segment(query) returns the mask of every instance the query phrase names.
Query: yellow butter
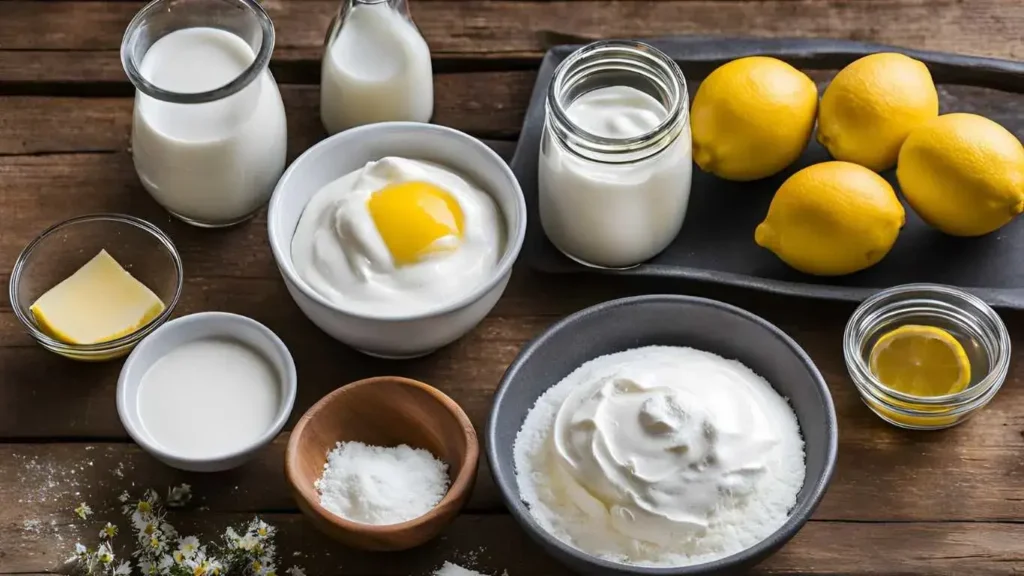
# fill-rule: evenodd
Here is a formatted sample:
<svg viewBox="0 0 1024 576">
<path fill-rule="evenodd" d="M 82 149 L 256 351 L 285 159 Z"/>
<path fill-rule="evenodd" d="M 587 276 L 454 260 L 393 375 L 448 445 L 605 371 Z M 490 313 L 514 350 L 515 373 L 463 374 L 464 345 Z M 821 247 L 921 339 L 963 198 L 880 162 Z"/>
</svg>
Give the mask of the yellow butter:
<svg viewBox="0 0 1024 576">
<path fill-rule="evenodd" d="M 30 309 L 40 327 L 52 337 L 69 344 L 94 344 L 113 340 L 129 334 L 149 322 L 164 310 L 165 305 L 153 292 L 124 269 L 104 249 L 69 277 L 52 288 L 35 301 Z"/>
</svg>

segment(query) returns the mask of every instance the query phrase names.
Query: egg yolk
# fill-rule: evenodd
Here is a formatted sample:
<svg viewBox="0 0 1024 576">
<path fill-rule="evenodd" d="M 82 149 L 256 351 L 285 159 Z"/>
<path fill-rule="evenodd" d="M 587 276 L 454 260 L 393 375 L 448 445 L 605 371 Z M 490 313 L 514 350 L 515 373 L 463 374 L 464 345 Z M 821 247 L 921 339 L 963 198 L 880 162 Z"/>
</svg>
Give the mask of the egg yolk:
<svg viewBox="0 0 1024 576">
<path fill-rule="evenodd" d="M 368 210 L 396 265 L 405 265 L 420 262 L 424 256 L 451 248 L 436 246 L 437 241 L 447 237 L 461 238 L 464 224 L 461 206 L 447 191 L 430 183 L 422 182 L 407 182 L 388 186 L 373 193 L 368 200 Z"/>
</svg>

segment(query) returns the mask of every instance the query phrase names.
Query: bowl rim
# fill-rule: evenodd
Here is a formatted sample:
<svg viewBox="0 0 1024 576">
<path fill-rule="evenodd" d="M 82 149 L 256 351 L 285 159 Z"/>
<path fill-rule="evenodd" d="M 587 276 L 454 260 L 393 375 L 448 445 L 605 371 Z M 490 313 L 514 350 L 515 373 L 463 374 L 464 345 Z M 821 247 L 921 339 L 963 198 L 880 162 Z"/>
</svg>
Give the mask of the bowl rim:
<svg viewBox="0 0 1024 576">
<path fill-rule="evenodd" d="M 338 313 L 355 318 L 389 323 L 414 321 L 439 317 L 464 308 L 482 298 L 508 276 L 524 244 L 528 214 L 524 195 L 517 179 L 508 163 L 482 141 L 462 131 L 440 125 L 414 122 L 383 122 L 356 127 L 331 135 L 309 148 L 294 160 L 278 181 L 268 205 L 268 239 L 275 262 L 288 283 L 296 287 L 305 296 L 318 304 Z M 437 137 L 461 139 L 478 148 L 488 157 L 512 186 L 516 208 L 513 215 L 503 214 L 506 220 L 515 215 L 518 222 L 515 230 L 507 227 L 503 255 L 487 280 L 460 298 L 442 307 L 405 315 L 381 315 L 340 307 L 323 296 L 307 284 L 296 271 L 290 252 L 290 244 L 294 231 L 285 239 L 285 231 L 280 229 L 275 213 L 285 201 L 287 187 L 294 176 L 312 156 L 335 145 L 337 141 L 349 139 L 356 143 L 375 134 L 389 131 L 434 133 Z M 460 175 L 462 172 L 444 165 Z M 493 198 L 493 192 L 484 191 Z"/>
<path fill-rule="evenodd" d="M 495 393 L 485 432 L 487 458 L 496 485 L 513 517 L 533 537 L 540 540 L 560 553 L 584 564 L 627 574 L 657 576 L 687 576 L 713 573 L 751 564 L 772 553 L 793 537 L 810 518 L 822 499 L 834 474 L 838 452 L 838 428 L 833 399 L 825 379 L 807 353 L 786 333 L 760 316 L 731 304 L 706 298 L 685 295 L 653 294 L 621 298 L 603 302 L 572 314 L 552 325 L 523 347 L 504 374 Z M 586 317 L 602 314 L 612 309 L 638 306 L 657 303 L 675 305 L 684 304 L 710 307 L 749 321 L 767 330 L 789 348 L 809 372 L 824 402 L 826 432 L 828 436 L 823 474 L 814 482 L 805 498 L 797 501 L 785 522 L 765 538 L 751 546 L 728 556 L 710 562 L 674 567 L 657 567 L 625 564 L 596 557 L 568 544 L 551 534 L 534 519 L 527 505 L 521 500 L 514 474 L 514 461 L 510 463 L 513 473 L 512 480 L 497 472 L 500 468 L 495 440 L 498 436 L 497 416 L 506 395 L 510 393 L 512 382 L 529 359 L 556 334 Z"/>
<path fill-rule="evenodd" d="M 170 237 L 158 227 L 147 221 L 131 215 L 116 213 L 94 213 L 74 217 L 51 225 L 33 239 L 19 254 L 16 260 L 10 277 L 8 294 L 11 305 L 17 317 L 23 326 L 36 341 L 53 350 L 81 353 L 98 353 L 109 352 L 137 342 L 165 323 L 172 314 L 180 299 L 183 288 L 183 267 L 181 257 Z M 55 233 L 78 224 L 92 222 L 105 222 L 131 226 L 151 235 L 162 245 L 171 257 L 175 270 L 176 284 L 172 298 L 165 304 L 162 312 L 147 323 L 128 334 L 113 340 L 92 344 L 74 344 L 61 341 L 48 335 L 39 328 L 18 303 L 18 290 L 22 274 L 32 254 L 44 240 Z"/>
<path fill-rule="evenodd" d="M 342 531 L 364 535 L 381 537 L 425 526 L 434 521 L 449 504 L 459 499 L 471 489 L 477 472 L 480 450 L 478 435 L 471 421 L 459 404 L 442 391 L 421 381 L 399 376 L 376 376 L 345 384 L 325 395 L 307 410 L 292 429 L 285 453 L 285 474 L 294 497 L 299 498 L 319 517 Z M 300 487 L 297 457 L 300 441 L 307 425 L 326 405 L 349 389 L 376 385 L 385 381 L 416 388 L 425 392 L 444 407 L 456 420 L 463 430 L 467 445 L 466 453 L 462 459 L 459 474 L 454 478 L 449 477 L 450 483 L 445 496 L 427 512 L 415 518 L 400 523 L 383 525 L 366 524 L 346 519 L 324 508 L 317 499 L 310 499 Z"/>
<path fill-rule="evenodd" d="M 185 463 L 194 466 L 205 466 L 220 464 L 240 458 L 270 443 L 280 432 L 290 417 L 297 393 L 297 372 L 293 357 L 285 344 L 275 333 L 263 324 L 249 317 L 233 313 L 214 311 L 203 311 L 183 316 L 166 323 L 139 344 L 125 360 L 118 377 L 116 391 L 116 402 L 119 419 L 131 438 L 146 451 L 165 461 Z M 234 327 L 243 325 L 253 329 L 268 341 L 280 357 L 281 362 L 267 357 L 267 361 L 284 372 L 283 392 L 277 414 L 265 432 L 244 446 L 227 453 L 212 456 L 198 457 L 176 454 L 150 441 L 149 437 L 136 428 L 127 417 L 128 413 L 138 415 L 138 402 L 130 402 L 126 388 L 129 374 L 133 365 L 149 346 L 155 346 L 155 342 L 176 330 L 187 330 L 191 325 L 215 323 L 227 328 L 225 332 L 229 334 L 236 331 Z M 137 399 L 137 385 L 135 394 L 131 396 L 132 400 Z M 142 371 L 137 378 L 142 378 L 146 372 Z"/>
</svg>

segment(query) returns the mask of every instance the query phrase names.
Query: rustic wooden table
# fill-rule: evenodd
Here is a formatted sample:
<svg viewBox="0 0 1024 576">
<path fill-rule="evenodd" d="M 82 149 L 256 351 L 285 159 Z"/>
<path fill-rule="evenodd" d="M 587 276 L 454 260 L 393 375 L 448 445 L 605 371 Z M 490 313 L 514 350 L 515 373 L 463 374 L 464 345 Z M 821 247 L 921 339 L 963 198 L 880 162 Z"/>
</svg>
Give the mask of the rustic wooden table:
<svg viewBox="0 0 1024 576">
<path fill-rule="evenodd" d="M 840 461 L 831 489 L 812 521 L 787 547 L 756 570 L 765 574 L 1007 574 L 1024 571 L 1024 368 L 1016 361 L 1002 393 L 981 415 L 953 430 L 931 433 L 906 433 L 882 423 L 860 403 L 843 367 L 839 340 L 850 306 L 766 296 L 705 285 L 648 285 L 593 278 L 543 278 L 521 267 L 495 311 L 470 336 L 426 359 L 399 364 L 365 358 L 332 341 L 306 320 L 288 297 L 269 253 L 263 216 L 228 231 L 204 232 L 173 221 L 150 200 L 138 183 L 127 149 L 133 93 L 118 60 L 119 41 L 139 1 L 0 0 L 0 277 L 4 282 L 20 249 L 45 226 L 78 214 L 101 211 L 127 212 L 152 220 L 171 234 L 182 253 L 187 277 L 177 315 L 220 309 L 250 316 L 275 329 L 295 354 L 301 382 L 292 422 L 327 391 L 358 378 L 394 372 L 435 384 L 459 402 L 482 431 L 495 385 L 521 345 L 560 317 L 591 304 L 622 295 L 664 290 L 715 297 L 743 306 L 778 324 L 806 348 L 830 382 L 840 422 Z M 310 574 L 424 576 L 447 560 L 515 576 L 567 574 L 532 543 L 505 512 L 484 464 L 471 505 L 442 538 L 408 554 L 371 555 L 348 550 L 319 536 L 295 510 L 281 470 L 287 432 L 244 468 L 217 475 L 185 475 L 161 465 L 130 442 L 118 420 L 113 397 L 119 362 L 91 366 L 61 359 L 33 344 L 3 298 L 0 317 L 0 574 L 34 574 L 58 569 L 77 541 L 94 543 L 101 522 L 116 517 L 116 497 L 122 490 L 192 483 L 199 508 L 181 514 L 181 524 L 214 531 L 258 513 L 279 526 L 283 564 L 302 563 Z M 435 53 L 437 121 L 489 139 L 515 140 L 543 49 L 540 30 L 600 37 L 681 33 L 839 37 L 1006 58 L 1024 59 L 1024 4 L 1017 0 L 762 0 L 639 0 L 633 1 L 413 0 L 414 15 Z M 291 158 L 324 136 L 317 114 L 320 43 L 338 0 L 266 0 L 279 34 L 272 68 L 282 88 L 289 118 Z M 1024 315 L 1004 313 L 1017 346 L 1024 345 Z M 89 502 L 97 513 L 83 523 L 71 511 L 80 502 Z"/>
</svg>

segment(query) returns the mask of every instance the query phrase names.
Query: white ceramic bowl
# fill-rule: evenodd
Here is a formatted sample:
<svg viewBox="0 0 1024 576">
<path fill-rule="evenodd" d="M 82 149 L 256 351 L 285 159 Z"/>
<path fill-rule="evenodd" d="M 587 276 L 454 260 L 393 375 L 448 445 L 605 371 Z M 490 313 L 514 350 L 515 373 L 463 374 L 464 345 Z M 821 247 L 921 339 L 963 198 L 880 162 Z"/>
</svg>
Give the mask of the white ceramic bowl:
<svg viewBox="0 0 1024 576">
<path fill-rule="evenodd" d="M 220 312 L 203 312 L 182 317 L 164 324 L 143 340 L 128 357 L 121 371 L 117 387 L 117 408 L 122 424 L 136 443 L 159 460 L 178 469 L 200 472 L 212 472 L 225 470 L 239 466 L 274 439 L 287 421 L 292 410 L 297 390 L 297 378 L 295 364 L 287 348 L 274 332 L 258 322 L 243 316 Z M 192 341 L 214 337 L 230 338 L 245 344 L 260 354 L 277 370 L 281 388 L 281 403 L 274 421 L 265 433 L 248 445 L 232 453 L 212 458 L 196 458 L 167 451 L 153 440 L 141 422 L 138 407 L 138 392 L 143 375 L 158 360 L 175 348 Z"/>
<path fill-rule="evenodd" d="M 279 182 L 270 201 L 268 216 L 269 239 L 274 257 L 290 294 L 303 313 L 322 330 L 341 342 L 370 355 L 388 358 L 407 358 L 425 355 L 456 340 L 468 332 L 486 316 L 502 295 L 523 242 L 526 226 L 526 205 L 518 181 L 504 160 L 479 140 L 453 129 L 422 123 L 392 122 L 368 125 L 339 133 L 315 145 L 293 162 Z M 365 165 L 387 156 L 397 156 L 437 163 L 465 176 L 492 196 L 504 216 L 507 237 L 504 253 L 490 280 L 452 304 L 427 313 L 396 318 L 379 316 L 339 307 L 316 292 L 298 274 L 291 258 L 291 241 L 303 210 L 313 195 L 325 185 Z"/>
</svg>

